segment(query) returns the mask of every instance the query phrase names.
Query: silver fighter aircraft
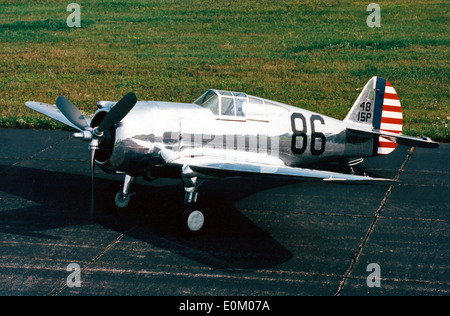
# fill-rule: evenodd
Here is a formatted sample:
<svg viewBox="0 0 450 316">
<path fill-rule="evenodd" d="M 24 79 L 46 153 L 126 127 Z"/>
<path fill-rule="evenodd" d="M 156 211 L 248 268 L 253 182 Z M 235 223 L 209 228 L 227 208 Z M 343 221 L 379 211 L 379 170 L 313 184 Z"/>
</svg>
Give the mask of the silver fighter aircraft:
<svg viewBox="0 0 450 316">
<path fill-rule="evenodd" d="M 93 208 L 93 184 L 94 164 L 107 172 L 123 174 L 125 178 L 123 187 L 115 196 L 115 205 L 119 208 L 127 207 L 133 195 L 133 185 L 139 175 L 149 180 L 161 177 L 180 177 L 185 190 L 185 206 L 181 213 L 184 229 L 189 232 L 199 232 L 204 227 L 205 219 L 204 211 L 197 201 L 197 191 L 201 181 L 213 177 L 241 176 L 255 174 L 339 182 L 393 181 L 391 180 L 358 175 L 310 169 L 311 164 L 321 162 L 346 162 L 351 167 L 361 162 L 364 158 L 389 154 L 400 144 L 433 148 L 439 145 L 426 137 L 418 138 L 402 135 L 403 116 L 400 102 L 396 91 L 388 81 L 379 77 L 373 77 L 368 81 L 343 121 L 292 106 L 238 92 L 211 89 L 192 103 L 181 103 L 149 101 L 138 101 L 134 93 L 130 92 L 118 102 L 98 101 L 98 109 L 91 119 L 83 114 L 68 100 L 60 95 L 55 106 L 38 102 L 26 102 L 27 106 L 78 130 L 73 137 L 88 141 L 91 154 L 92 185 L 91 212 Z"/>
</svg>

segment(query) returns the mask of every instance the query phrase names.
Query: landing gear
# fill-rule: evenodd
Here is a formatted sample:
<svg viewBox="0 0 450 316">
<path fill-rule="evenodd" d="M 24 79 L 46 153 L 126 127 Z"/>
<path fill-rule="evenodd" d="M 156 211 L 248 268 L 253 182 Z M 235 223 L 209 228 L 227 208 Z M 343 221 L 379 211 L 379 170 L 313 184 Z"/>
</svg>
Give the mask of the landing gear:
<svg viewBox="0 0 450 316">
<path fill-rule="evenodd" d="M 133 187 L 136 181 L 136 177 L 131 176 L 129 175 L 125 175 L 124 183 L 121 190 L 116 193 L 114 199 L 114 205 L 119 209 L 123 209 L 127 208 L 130 204 L 132 200 L 132 199 L 133 194 L 134 196 Z"/>
<path fill-rule="evenodd" d="M 197 202 L 198 195 L 197 191 L 201 183 L 197 178 L 197 174 L 188 166 L 184 166 L 182 169 L 182 181 L 185 193 L 184 201 L 184 205 L 180 211 L 179 218 L 179 227 L 182 232 L 187 235 L 196 235 L 204 231 L 205 227 L 206 210 L 202 205 Z M 133 201 L 134 189 L 137 177 L 126 174 L 125 177 L 124 182 L 114 196 L 114 203 L 113 207 L 117 210 L 124 210 L 130 207 Z"/>
<path fill-rule="evenodd" d="M 182 171 L 182 180 L 184 187 L 185 192 L 184 207 L 182 211 L 180 223 L 181 228 L 183 232 L 190 234 L 198 234 L 204 230 L 205 224 L 205 212 L 199 203 L 197 202 L 198 194 L 197 190 L 201 183 L 198 180 L 195 172 L 188 166 L 183 166 Z"/>
</svg>

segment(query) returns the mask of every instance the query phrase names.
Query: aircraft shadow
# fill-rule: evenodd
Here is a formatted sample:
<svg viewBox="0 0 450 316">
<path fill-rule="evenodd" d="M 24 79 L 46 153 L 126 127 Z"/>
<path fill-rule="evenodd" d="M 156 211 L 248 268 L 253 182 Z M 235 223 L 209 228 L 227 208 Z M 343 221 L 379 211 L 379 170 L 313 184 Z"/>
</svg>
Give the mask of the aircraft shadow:
<svg viewBox="0 0 450 316">
<path fill-rule="evenodd" d="M 59 237 L 44 232 L 55 228 L 89 224 L 93 222 L 131 237 L 170 251 L 213 268 L 234 270 L 245 269 L 261 269 L 276 266 L 291 259 L 293 255 L 267 232 L 260 228 L 233 206 L 235 202 L 259 191 L 287 184 L 286 181 L 273 181 L 243 180 L 251 182 L 237 184 L 236 180 L 211 181 L 209 185 L 204 185 L 200 191 L 200 199 L 208 210 L 206 231 L 201 235 L 190 237 L 181 234 L 178 224 L 181 210 L 183 206 L 184 192 L 181 182 L 162 186 L 149 185 L 140 180 L 135 189 L 137 194 L 132 206 L 125 211 L 116 211 L 111 207 L 117 181 L 108 177 L 96 177 L 95 187 L 96 201 L 94 219 L 90 215 L 90 176 L 16 166 L 0 166 L 1 173 L 0 188 L 6 195 L 0 208 L 0 231 L 7 233 L 46 239 L 59 239 Z"/>
</svg>

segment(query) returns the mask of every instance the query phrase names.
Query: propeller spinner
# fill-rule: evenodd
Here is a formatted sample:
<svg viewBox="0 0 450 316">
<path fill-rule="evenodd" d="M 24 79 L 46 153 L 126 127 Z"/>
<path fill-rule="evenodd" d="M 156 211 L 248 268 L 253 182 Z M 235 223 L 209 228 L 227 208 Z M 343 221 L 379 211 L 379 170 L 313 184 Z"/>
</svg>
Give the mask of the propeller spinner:
<svg viewBox="0 0 450 316">
<path fill-rule="evenodd" d="M 74 137 L 87 141 L 90 141 L 89 146 L 91 157 L 91 216 L 93 216 L 94 208 L 94 178 L 95 156 L 95 152 L 98 148 L 99 140 L 103 135 L 104 131 L 110 128 L 122 120 L 131 110 L 137 102 L 137 97 L 132 91 L 126 95 L 114 105 L 102 121 L 99 126 L 94 128 L 90 127 L 85 118 L 78 108 L 66 98 L 60 95 L 56 101 L 56 105 L 58 108 L 69 121 L 75 125 L 80 132 L 74 133 Z"/>
</svg>

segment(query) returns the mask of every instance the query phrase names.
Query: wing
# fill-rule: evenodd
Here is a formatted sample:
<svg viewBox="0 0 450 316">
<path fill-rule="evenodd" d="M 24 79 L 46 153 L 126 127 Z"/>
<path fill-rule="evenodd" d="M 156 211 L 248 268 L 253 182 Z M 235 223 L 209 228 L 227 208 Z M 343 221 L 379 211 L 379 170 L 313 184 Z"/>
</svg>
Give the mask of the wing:
<svg viewBox="0 0 450 316">
<path fill-rule="evenodd" d="M 31 101 L 29 101 L 25 103 L 27 107 L 28 107 L 34 110 L 52 118 L 66 125 L 74 128 L 75 129 L 79 130 L 79 128 L 70 122 L 64 115 L 57 107 L 56 105 L 52 105 L 44 103 Z M 89 125 L 91 120 L 88 116 L 84 116 Z"/>
<path fill-rule="evenodd" d="M 183 157 L 172 159 L 169 164 L 176 165 L 187 166 L 196 173 L 212 176 L 224 177 L 231 176 L 253 175 L 257 174 L 262 175 L 284 177 L 336 182 L 357 182 L 361 183 L 375 181 L 395 181 L 395 180 L 380 178 L 374 178 L 366 176 L 361 176 L 320 170 L 292 167 L 281 165 L 260 164 L 248 162 L 244 162 L 221 160 L 211 158 L 204 156 L 196 157 Z"/>
</svg>

